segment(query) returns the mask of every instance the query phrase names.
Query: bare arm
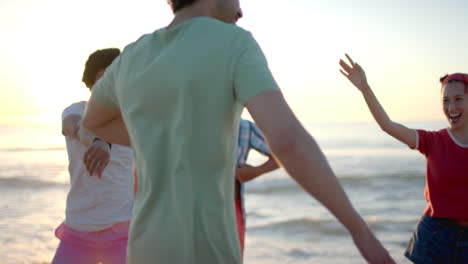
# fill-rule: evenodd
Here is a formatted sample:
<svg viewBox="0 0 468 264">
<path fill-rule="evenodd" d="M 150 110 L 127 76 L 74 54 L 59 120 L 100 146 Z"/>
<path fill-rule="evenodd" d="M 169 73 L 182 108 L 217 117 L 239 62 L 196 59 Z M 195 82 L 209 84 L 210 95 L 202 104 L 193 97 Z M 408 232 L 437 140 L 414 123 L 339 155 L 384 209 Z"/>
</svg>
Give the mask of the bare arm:
<svg viewBox="0 0 468 264">
<path fill-rule="evenodd" d="M 123 120 L 119 109 L 108 109 L 101 106 L 96 102 L 92 95 L 86 107 L 85 114 L 83 120 L 83 126 L 99 138 L 108 142 L 126 146 L 130 146 L 130 142 L 127 130 Z"/>
<path fill-rule="evenodd" d="M 272 91 L 259 94 L 247 102 L 246 106 L 256 123 L 264 134 L 272 151 L 289 174 L 310 194 L 323 204 L 350 232 L 356 245 L 365 259 L 371 263 L 394 263 L 385 250 L 369 229 L 363 220 L 353 207 L 316 142 L 306 131 L 294 115 L 279 91 Z"/>
<path fill-rule="evenodd" d="M 275 91 L 260 94 L 249 101 L 246 105 L 255 122 L 264 134 L 271 149 L 288 173 L 308 192 L 329 208 L 346 227 L 351 230 L 360 225 L 352 222 L 346 221 L 346 219 L 356 219 L 358 216 L 337 180 L 326 159 L 316 142 L 305 130 L 296 118 L 285 101 L 281 93 Z"/>
<path fill-rule="evenodd" d="M 82 126 L 81 121 L 79 125 L 78 135 L 80 142 L 86 147 L 90 147 L 93 143 L 95 136 L 89 132 Z"/>
<path fill-rule="evenodd" d="M 270 157 L 267 161 L 259 166 L 256 166 L 256 167 L 245 164 L 240 165 L 240 167 L 236 169 L 236 178 L 242 183 L 253 180 L 254 179 L 263 174 L 274 170 L 278 168 L 278 164 L 273 157 Z"/>
<path fill-rule="evenodd" d="M 415 148 L 417 144 L 417 135 L 415 130 L 407 128 L 407 127 L 399 123 L 394 122 L 391 120 L 371 89 L 367 82 L 367 79 L 364 70 L 346 54 L 351 66 L 342 60 L 340 60 L 341 72 L 346 78 L 361 91 L 369 109 L 374 118 L 382 130 L 411 148 Z"/>
<path fill-rule="evenodd" d="M 71 114 L 66 116 L 62 122 L 62 132 L 65 136 L 69 136 L 75 139 L 80 141 L 81 144 L 88 148 L 83 158 L 83 161 L 90 175 L 95 175 L 101 177 L 103 172 L 105 168 L 109 162 L 110 158 L 110 148 L 108 143 L 100 140 L 94 141 L 95 136 L 86 131 L 83 127 L 81 123 L 82 119 L 81 115 Z"/>
</svg>

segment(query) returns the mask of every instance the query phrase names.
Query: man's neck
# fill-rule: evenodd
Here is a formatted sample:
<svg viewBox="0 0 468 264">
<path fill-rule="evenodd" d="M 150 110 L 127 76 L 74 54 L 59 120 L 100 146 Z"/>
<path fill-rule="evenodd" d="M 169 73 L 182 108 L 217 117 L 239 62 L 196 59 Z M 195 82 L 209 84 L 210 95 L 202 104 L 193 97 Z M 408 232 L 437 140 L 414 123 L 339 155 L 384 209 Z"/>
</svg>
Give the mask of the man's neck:
<svg viewBox="0 0 468 264">
<path fill-rule="evenodd" d="M 204 16 L 209 17 L 213 17 L 213 13 L 211 8 L 207 5 L 205 1 L 197 1 L 197 2 L 176 12 L 174 18 L 168 26 L 168 28 L 175 26 L 182 23 L 195 17 L 200 17 Z"/>
</svg>

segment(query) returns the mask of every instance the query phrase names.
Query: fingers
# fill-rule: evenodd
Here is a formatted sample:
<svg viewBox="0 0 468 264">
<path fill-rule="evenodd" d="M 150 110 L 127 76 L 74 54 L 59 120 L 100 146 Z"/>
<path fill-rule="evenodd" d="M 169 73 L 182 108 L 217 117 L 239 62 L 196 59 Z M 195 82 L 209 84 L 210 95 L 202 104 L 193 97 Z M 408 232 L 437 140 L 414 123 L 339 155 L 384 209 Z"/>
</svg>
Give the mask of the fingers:
<svg viewBox="0 0 468 264">
<path fill-rule="evenodd" d="M 96 157 L 98 156 L 98 151 L 96 148 L 92 147 L 91 146 L 85 154 L 84 159 L 84 163 L 86 168 L 88 172 L 91 176 L 94 176 L 95 169 L 98 164 L 99 161 L 98 160 Z"/>
<path fill-rule="evenodd" d="M 354 66 L 356 64 L 349 55 L 345 53 L 345 55 L 352 66 Z"/>
<path fill-rule="evenodd" d="M 345 77 L 349 79 L 349 75 L 344 72 L 344 71 L 340 69 L 340 71 Z"/>
<path fill-rule="evenodd" d="M 93 160 L 92 156 L 93 158 L 95 150 L 93 147 L 90 147 L 86 152 L 83 159 L 84 164 L 88 172 L 91 174 L 91 161 Z"/>
<path fill-rule="evenodd" d="M 94 174 L 98 176 L 98 178 L 102 178 L 102 175 L 104 170 L 107 166 L 109 162 L 107 159 L 107 161 L 103 160 L 105 161 L 97 162 L 95 167 L 93 171 L 93 175 Z"/>
<path fill-rule="evenodd" d="M 352 69 L 345 61 L 341 60 L 340 59 L 339 64 L 343 69 L 344 70 L 349 73 L 351 70 Z"/>
<path fill-rule="evenodd" d="M 84 157 L 83 161 L 88 172 L 91 176 L 96 176 L 100 179 L 104 170 L 108 164 L 110 159 L 110 154 L 108 150 L 104 150 L 98 147 L 93 145 L 88 150 L 85 154 Z"/>
<path fill-rule="evenodd" d="M 350 80 L 350 76 L 354 71 L 356 69 L 348 65 L 345 61 L 341 60 L 340 59 L 339 63 L 342 68 L 340 71 L 344 76 L 348 78 L 348 80 Z"/>
<path fill-rule="evenodd" d="M 100 178 L 98 174 L 96 173 L 96 169 L 99 165 L 100 163 L 99 159 L 95 158 L 93 158 L 90 163 L 90 167 L 89 172 L 91 176 L 98 176 L 96 177 Z"/>
<path fill-rule="evenodd" d="M 353 80 L 351 78 L 349 73 L 345 72 L 344 71 L 340 69 L 341 74 L 345 76 L 350 82 L 354 84 Z"/>
</svg>

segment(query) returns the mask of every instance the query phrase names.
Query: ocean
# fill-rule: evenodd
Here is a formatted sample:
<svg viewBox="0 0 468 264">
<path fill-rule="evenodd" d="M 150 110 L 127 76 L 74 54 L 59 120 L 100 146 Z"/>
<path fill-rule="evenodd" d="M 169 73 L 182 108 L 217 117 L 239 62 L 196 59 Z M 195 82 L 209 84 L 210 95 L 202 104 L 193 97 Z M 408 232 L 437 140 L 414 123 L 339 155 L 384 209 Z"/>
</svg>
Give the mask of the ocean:
<svg viewBox="0 0 468 264">
<path fill-rule="evenodd" d="M 410 263 L 402 256 L 408 241 L 425 207 L 423 192 L 425 184 L 425 159 L 418 151 L 412 150 L 384 133 L 373 123 L 308 124 L 307 128 L 321 146 L 338 178 L 354 205 L 398 263 Z M 66 197 L 69 186 L 68 163 L 65 144 L 59 125 L 2 125 L 0 129 L 0 245 L 0 263 L 50 263 L 59 241 L 54 237 L 54 230 L 63 221 Z M 246 245 L 244 264 L 316 263 L 321 264 L 364 263 L 347 232 L 324 207 L 304 192 L 281 168 L 246 184 L 246 202 L 247 222 Z M 446 127 L 445 122 L 410 122 L 405 124 L 413 128 L 436 130 Z M 249 164 L 259 164 L 265 159 L 254 151 L 249 158 Z"/>
</svg>

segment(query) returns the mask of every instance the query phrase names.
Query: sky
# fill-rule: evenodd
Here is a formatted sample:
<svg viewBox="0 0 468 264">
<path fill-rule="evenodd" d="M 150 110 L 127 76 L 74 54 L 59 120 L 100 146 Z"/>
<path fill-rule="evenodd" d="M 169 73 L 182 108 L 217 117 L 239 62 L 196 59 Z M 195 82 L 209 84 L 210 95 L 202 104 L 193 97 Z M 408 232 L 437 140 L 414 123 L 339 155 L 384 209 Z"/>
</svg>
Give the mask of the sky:
<svg viewBox="0 0 468 264">
<path fill-rule="evenodd" d="M 468 33 L 468 6 L 464 0 L 394 0 L 390 1 L 378 0 L 240 0 L 244 15 L 238 25 L 252 32 L 266 55 L 270 68 L 291 107 L 304 123 L 372 121 L 361 94 L 339 72 L 338 60 L 348 53 L 364 68 L 371 86 L 392 119 L 396 121 L 424 121 L 444 119 L 441 108 L 439 77 L 447 73 L 458 72 L 468 72 Z M 89 99 L 89 92 L 81 80 L 84 64 L 89 54 L 98 49 L 110 47 L 123 48 L 143 35 L 168 25 L 173 16 L 165 0 L 98 0 L 65 1 L 61 0 L 0 0 L 0 124 L 41 123 L 59 123 L 62 110 L 71 103 Z"/>
</svg>

